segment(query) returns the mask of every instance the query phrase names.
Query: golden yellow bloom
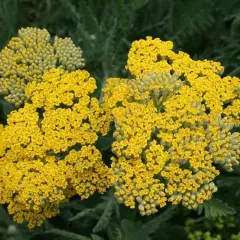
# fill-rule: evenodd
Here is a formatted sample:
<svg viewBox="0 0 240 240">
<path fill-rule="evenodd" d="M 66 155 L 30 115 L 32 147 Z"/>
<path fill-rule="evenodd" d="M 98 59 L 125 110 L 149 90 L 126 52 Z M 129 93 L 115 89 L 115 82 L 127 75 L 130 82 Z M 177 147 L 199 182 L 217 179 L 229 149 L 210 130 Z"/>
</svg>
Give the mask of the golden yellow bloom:
<svg viewBox="0 0 240 240">
<path fill-rule="evenodd" d="M 98 134 L 107 134 L 109 126 L 109 118 L 105 113 L 103 109 L 99 107 L 98 100 L 90 96 L 96 88 L 95 78 L 90 77 L 88 72 L 79 70 L 69 73 L 59 69 L 54 69 L 44 74 L 42 82 L 29 84 L 26 89 L 27 102 L 20 110 L 11 112 L 7 120 L 7 125 L 0 132 L 1 136 L 0 167 L 0 204 L 8 204 L 8 212 L 13 215 L 14 220 L 20 223 L 26 220 L 30 228 L 41 224 L 44 220 L 59 213 L 59 205 L 67 200 L 76 193 L 83 199 L 87 198 L 95 192 L 103 193 L 113 184 L 114 178 L 113 171 L 103 163 L 100 151 L 94 145 L 98 138 Z"/>
<path fill-rule="evenodd" d="M 229 104 L 223 112 L 225 116 L 229 119 L 232 119 L 232 121 L 236 126 L 240 126 L 240 99 L 237 99 L 237 98 L 233 100 L 230 105 Z"/>
<path fill-rule="evenodd" d="M 218 190 L 213 181 L 223 168 L 227 171 L 232 171 L 234 165 L 238 165 L 240 160 L 240 133 L 234 132 L 239 120 L 239 94 L 240 80 L 235 77 L 223 77 L 219 76 L 224 69 L 219 63 L 207 60 L 201 61 L 192 60 L 189 55 L 182 52 L 176 53 L 172 50 L 173 45 L 170 41 L 164 42 L 159 39 L 153 39 L 148 36 L 146 40 L 140 40 L 133 43 L 128 56 L 127 68 L 135 77 L 131 79 L 124 79 L 112 78 L 108 79 L 104 91 L 103 107 L 112 114 L 115 127 L 114 137 L 116 141 L 112 144 L 112 149 L 116 156 L 112 161 L 112 166 L 117 178 L 115 186 L 117 198 L 127 206 L 134 208 L 137 202 L 141 215 L 151 214 L 157 211 L 157 207 L 166 205 L 167 201 L 173 204 L 181 204 L 191 209 L 211 198 L 213 193 Z"/>
<path fill-rule="evenodd" d="M 163 42 L 158 38 L 152 39 L 152 37 L 147 37 L 145 41 L 143 39 L 133 42 L 130 50 L 128 55 L 128 59 L 126 68 L 130 70 L 133 75 L 138 76 L 150 74 L 155 72 L 166 73 L 176 73 L 180 75 L 184 75 L 189 77 L 197 76 L 206 75 L 214 73 L 223 73 L 223 67 L 217 62 L 210 61 L 206 60 L 202 61 L 195 61 L 191 59 L 189 55 L 181 51 L 176 54 L 173 50 L 173 43 L 170 41 Z"/>
<path fill-rule="evenodd" d="M 32 82 L 41 82 L 43 73 L 54 67 L 72 71 L 84 67 L 84 60 L 82 57 L 82 52 L 80 48 L 75 46 L 70 38 L 61 38 L 55 37 L 53 44 L 51 44 L 51 37 L 46 29 L 28 28 L 21 28 L 18 33 L 19 37 L 13 37 L 5 48 L 0 53 L 0 94 L 5 96 L 5 99 L 19 108 L 26 99 L 25 92 L 25 87 Z"/>
<path fill-rule="evenodd" d="M 157 212 L 157 208 L 158 206 L 162 207 L 166 205 L 167 198 L 164 196 L 167 195 L 163 192 L 164 186 L 159 180 L 153 178 L 154 174 L 146 168 L 146 164 L 142 163 L 141 159 L 133 159 L 129 160 L 123 157 L 121 157 L 118 159 L 113 158 L 112 166 L 117 179 L 115 186 L 116 191 L 115 194 L 119 201 L 123 203 L 131 208 L 135 208 L 135 201 L 139 202 L 138 208 L 142 215 L 149 215 Z"/>
</svg>

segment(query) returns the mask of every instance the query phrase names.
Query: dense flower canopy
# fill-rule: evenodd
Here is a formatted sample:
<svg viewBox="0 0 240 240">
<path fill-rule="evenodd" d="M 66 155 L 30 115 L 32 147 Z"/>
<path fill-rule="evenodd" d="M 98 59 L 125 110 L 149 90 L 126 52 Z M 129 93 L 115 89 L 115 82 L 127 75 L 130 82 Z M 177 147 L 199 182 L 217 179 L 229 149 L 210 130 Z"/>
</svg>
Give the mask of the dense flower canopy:
<svg viewBox="0 0 240 240">
<path fill-rule="evenodd" d="M 0 54 L 0 92 L 5 95 L 6 100 L 21 108 L 8 115 L 6 126 L 0 125 L 0 204 L 7 204 L 9 212 L 17 222 L 27 221 L 30 228 L 41 224 L 44 220 L 58 214 L 60 204 L 68 201 L 73 195 L 79 195 L 81 199 L 86 199 L 95 192 L 103 193 L 108 188 L 114 185 L 115 195 L 119 201 L 131 208 L 138 208 L 142 216 L 156 213 L 159 207 L 163 207 L 169 203 L 181 204 L 190 209 L 195 209 L 206 200 L 210 199 L 217 188 L 214 181 L 221 171 L 233 171 L 233 167 L 239 164 L 240 148 L 240 134 L 236 130 L 240 124 L 240 80 L 235 77 L 220 77 L 224 69 L 219 63 L 207 60 L 195 61 L 185 53 L 172 51 L 173 44 L 149 37 L 145 40 L 134 41 L 130 50 L 126 68 L 132 73 L 132 79 L 109 78 L 103 92 L 102 107 L 97 99 L 91 96 L 97 87 L 95 79 L 85 70 L 76 70 L 83 66 L 81 49 L 76 47 L 70 39 L 55 38 L 53 44 L 47 31 L 34 28 L 28 28 L 19 30 L 19 37 L 13 38 Z M 106 135 L 109 131 L 112 122 L 114 126 L 114 141 L 111 147 L 113 154 L 110 168 L 105 164 L 101 153 L 95 146 L 100 135 Z"/>
<path fill-rule="evenodd" d="M 112 114 L 116 129 L 114 133 L 115 141 L 111 147 L 116 156 L 112 158 L 112 167 L 117 178 L 115 185 L 115 196 L 127 206 L 134 208 L 138 205 L 139 210 L 142 215 L 148 215 L 157 212 L 157 207 L 165 206 L 169 201 L 173 204 L 182 204 L 188 208 L 195 209 L 198 205 L 211 198 L 213 193 L 217 191 L 214 180 L 221 170 L 232 171 L 234 165 L 239 165 L 240 143 L 240 134 L 234 130 L 240 122 L 240 113 L 239 94 L 240 80 L 235 77 L 226 77 L 222 78 L 219 74 L 223 73 L 223 68 L 219 63 L 211 61 L 196 61 L 191 59 L 189 55 L 182 52 L 175 53 L 172 49 L 173 45 L 171 41 L 166 42 L 148 37 L 147 39 L 133 42 L 128 57 L 127 67 L 134 77 L 130 79 L 109 78 L 104 91 L 104 107 Z"/>
<path fill-rule="evenodd" d="M 0 94 L 5 96 L 5 99 L 9 102 L 13 104 L 18 108 L 20 107 L 26 98 L 25 93 L 25 88 L 28 83 L 35 82 L 41 82 L 42 80 L 43 73 L 48 70 L 55 67 L 71 71 L 84 67 L 84 60 L 82 56 L 82 52 L 80 48 L 75 46 L 70 38 L 61 38 L 55 37 L 53 43 L 51 43 L 51 37 L 46 29 L 30 28 L 23 28 L 18 31 L 18 37 L 13 37 L 5 48 L 0 53 Z"/>
<path fill-rule="evenodd" d="M 76 194 L 83 199 L 87 198 L 96 191 L 102 193 L 112 184 L 114 179 L 112 170 L 103 163 L 101 153 L 94 145 L 98 138 L 99 133 L 104 135 L 108 132 L 109 124 L 109 116 L 99 107 L 98 100 L 89 96 L 96 88 L 95 79 L 91 77 L 87 71 L 79 70 L 69 73 L 61 69 L 54 69 L 44 74 L 42 83 L 32 83 L 27 86 L 26 91 L 27 101 L 24 106 L 17 111 L 13 111 L 9 116 L 5 128 L 1 127 L 0 162 L 0 204 L 8 204 L 8 210 L 15 220 L 20 223 L 26 220 L 30 227 L 41 224 L 44 219 L 54 216 L 59 212 L 59 204 L 67 201 L 72 196 Z"/>
</svg>

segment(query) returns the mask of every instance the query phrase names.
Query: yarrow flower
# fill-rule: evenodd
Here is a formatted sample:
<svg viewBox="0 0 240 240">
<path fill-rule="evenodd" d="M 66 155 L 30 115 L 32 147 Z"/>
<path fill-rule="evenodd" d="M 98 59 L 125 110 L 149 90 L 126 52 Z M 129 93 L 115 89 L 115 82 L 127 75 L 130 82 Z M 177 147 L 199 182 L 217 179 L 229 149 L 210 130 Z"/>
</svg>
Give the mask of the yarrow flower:
<svg viewBox="0 0 240 240">
<path fill-rule="evenodd" d="M 224 68 L 219 64 L 221 63 L 206 60 L 200 61 L 202 60 L 196 61 L 191 59 L 189 55 L 181 51 L 176 54 L 173 50 L 173 43 L 170 41 L 162 41 L 158 38 L 152 39 L 152 37 L 147 37 L 145 41 L 143 39 L 133 42 L 131 48 L 129 52 L 128 57 L 126 68 L 135 76 L 150 74 L 154 72 L 166 73 L 170 72 L 174 72 L 180 74 L 184 74 L 188 76 L 193 78 L 198 75 L 206 75 L 214 73 L 220 74 L 223 73 Z"/>
<path fill-rule="evenodd" d="M 112 159 L 112 167 L 117 178 L 115 185 L 115 194 L 119 201 L 132 208 L 138 207 L 141 215 L 149 215 L 158 211 L 158 207 L 163 207 L 169 202 L 175 205 L 180 203 L 190 209 L 196 209 L 198 205 L 211 198 L 213 193 L 218 190 L 213 181 L 219 175 L 221 170 L 232 171 L 234 165 L 239 165 L 240 143 L 240 134 L 234 130 L 239 123 L 239 92 L 240 80 L 235 77 L 226 77 L 222 78 L 219 74 L 223 73 L 223 68 L 219 63 L 211 61 L 196 61 L 191 59 L 189 55 L 182 52 L 175 53 L 172 49 L 173 45 L 171 41 L 166 42 L 148 37 L 147 39 L 133 42 L 128 57 L 127 67 L 133 75 L 133 79 L 109 78 L 104 91 L 104 97 L 103 102 L 104 108 L 111 112 L 115 126 L 114 136 L 116 141 L 111 146 L 115 155 Z"/>
<path fill-rule="evenodd" d="M 54 69 L 45 73 L 40 83 L 34 82 L 29 84 L 26 89 L 27 100 L 23 108 L 12 112 L 7 119 L 7 125 L 0 129 L 1 136 L 0 140 L 0 204 L 8 204 L 8 212 L 13 215 L 13 219 L 19 223 L 26 220 L 30 228 L 40 224 L 46 219 L 59 214 L 59 204 L 67 201 L 74 195 L 79 195 L 81 199 L 86 199 L 95 192 L 103 193 L 112 185 L 114 180 L 113 171 L 103 163 L 101 152 L 94 146 L 99 134 L 105 135 L 108 131 L 110 118 L 99 106 L 97 99 L 90 96 L 96 88 L 95 79 L 91 77 L 87 71 L 79 70 L 69 73 L 61 69 Z"/>
<path fill-rule="evenodd" d="M 13 37 L 5 48 L 0 53 L 0 94 L 5 96 L 5 99 L 9 102 L 13 104 L 18 108 L 22 105 L 26 98 L 25 91 L 25 87 L 32 82 L 41 82 L 43 73 L 53 68 L 60 68 L 69 71 L 73 71 L 84 67 L 84 60 L 82 56 L 82 50 L 78 47 L 76 47 L 70 38 L 61 38 L 55 37 L 53 41 L 51 41 L 51 37 L 49 33 L 46 29 L 30 28 L 23 28 L 18 31 L 18 37 Z"/>
</svg>

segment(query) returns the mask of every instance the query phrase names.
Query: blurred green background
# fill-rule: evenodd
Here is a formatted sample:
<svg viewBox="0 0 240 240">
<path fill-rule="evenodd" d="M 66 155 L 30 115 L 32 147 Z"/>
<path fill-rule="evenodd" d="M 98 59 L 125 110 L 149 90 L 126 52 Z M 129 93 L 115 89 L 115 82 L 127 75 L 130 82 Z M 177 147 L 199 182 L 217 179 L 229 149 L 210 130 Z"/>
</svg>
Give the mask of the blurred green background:
<svg viewBox="0 0 240 240">
<path fill-rule="evenodd" d="M 76 45 L 81 46 L 86 62 L 86 67 L 97 80 L 100 91 L 107 77 L 125 77 L 130 74 L 124 68 L 126 63 L 128 51 L 132 41 L 149 36 L 158 37 L 163 40 L 172 40 L 176 50 L 181 50 L 190 54 L 193 59 L 209 59 L 219 61 L 225 66 L 224 75 L 240 76 L 240 0 L 134 0 L 130 1 L 119 0 L 0 0 L 0 49 L 4 47 L 11 37 L 15 36 L 19 28 L 30 26 L 45 28 L 53 35 L 68 36 L 72 38 Z M 184 223 L 188 217 L 192 217 L 203 231 L 211 231 L 215 232 L 222 231 L 222 238 L 209 238 L 207 239 L 230 239 L 230 233 L 239 233 L 239 220 L 237 215 L 234 227 L 220 229 L 214 225 L 215 218 L 208 222 L 195 212 L 190 212 L 181 208 L 170 208 L 155 216 L 140 218 L 137 212 L 118 205 L 110 192 L 103 198 L 96 196 L 86 201 L 81 201 L 77 198 L 62 207 L 61 215 L 54 219 L 47 222 L 40 228 L 28 230 L 25 225 L 15 225 L 7 214 L 4 206 L 0 206 L 0 240 L 50 239 L 100 240 L 105 239 L 115 240 L 176 239 L 187 239 L 187 235 L 184 229 Z M 237 170 L 233 175 L 227 175 L 218 181 L 219 187 L 224 189 L 218 193 L 222 199 L 235 208 L 238 213 L 239 205 L 240 174 Z M 204 206 L 205 210 L 211 206 L 215 206 L 215 210 L 210 215 L 223 216 L 235 212 L 232 208 L 220 202 Z M 109 152 L 105 152 L 106 158 Z M 203 238 L 193 238 L 199 240 Z"/>
<path fill-rule="evenodd" d="M 127 74 L 124 70 L 128 50 L 132 41 L 149 35 L 154 37 L 158 37 L 164 40 L 172 40 L 175 44 L 176 49 L 188 52 L 193 58 L 202 59 L 206 58 L 220 61 L 226 68 L 224 73 L 238 75 L 240 71 L 239 65 L 240 61 L 240 0 L 234 0 L 134 0 L 130 1 L 118 0 L 0 0 L 0 47 L 2 48 L 12 36 L 16 35 L 18 29 L 22 27 L 31 26 L 46 28 L 54 35 L 66 36 L 70 36 L 76 44 L 82 47 L 87 63 L 87 68 L 93 72 L 97 76 L 99 81 L 104 77 Z"/>
</svg>

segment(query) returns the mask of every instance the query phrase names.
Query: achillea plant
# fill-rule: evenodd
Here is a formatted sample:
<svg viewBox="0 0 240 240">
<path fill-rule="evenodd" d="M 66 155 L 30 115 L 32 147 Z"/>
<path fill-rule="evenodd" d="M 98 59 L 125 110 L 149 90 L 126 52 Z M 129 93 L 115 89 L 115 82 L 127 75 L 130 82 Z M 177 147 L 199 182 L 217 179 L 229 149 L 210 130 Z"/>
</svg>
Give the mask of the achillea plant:
<svg viewBox="0 0 240 240">
<path fill-rule="evenodd" d="M 114 177 L 112 170 L 103 163 L 101 153 L 94 145 L 98 138 L 98 134 L 107 134 L 109 126 L 109 116 L 99 107 L 98 100 L 89 96 L 96 88 L 95 79 L 91 77 L 87 71 L 79 70 L 69 73 L 61 69 L 53 69 L 43 75 L 42 81 L 30 83 L 26 88 L 27 103 L 17 111 L 13 111 L 9 116 L 5 127 L 1 129 L 0 174 L 0 204 L 8 204 L 8 212 L 13 215 L 13 219 L 19 223 L 26 220 L 30 228 L 40 224 L 46 219 L 58 214 L 60 204 L 69 200 L 70 197 L 76 194 L 82 199 L 86 199 L 96 191 L 102 193 L 113 184 Z"/>
<path fill-rule="evenodd" d="M 5 48 L 0 53 L 0 94 L 5 96 L 5 99 L 9 102 L 13 104 L 18 108 L 22 105 L 26 98 L 25 93 L 25 88 L 29 82 L 41 82 L 43 73 L 53 68 L 65 69 L 67 71 L 73 71 L 84 67 L 84 60 L 82 56 L 82 52 L 80 48 L 75 46 L 70 38 L 61 38 L 55 37 L 53 41 L 51 41 L 51 37 L 46 29 L 28 28 L 21 28 L 18 33 L 19 37 L 13 37 Z"/>
<path fill-rule="evenodd" d="M 237 223 L 236 217 L 230 216 L 226 216 L 228 217 L 221 217 L 208 219 L 204 219 L 201 221 L 197 221 L 191 218 L 187 219 L 185 223 L 185 230 L 187 233 L 187 239 L 192 240 L 239 240 L 240 238 L 240 234 L 239 229 Z"/>
<path fill-rule="evenodd" d="M 116 156 L 112 158 L 112 167 L 117 178 L 115 185 L 115 194 L 119 201 L 132 208 L 138 207 L 141 215 L 149 215 L 158 211 L 158 207 L 163 207 L 169 202 L 175 205 L 180 203 L 190 209 L 195 209 L 206 200 L 210 199 L 217 188 L 214 183 L 214 179 L 219 175 L 221 170 L 232 171 L 234 165 L 239 165 L 240 143 L 240 134 L 235 131 L 235 127 L 240 124 L 240 113 L 239 94 L 240 80 L 235 77 L 221 77 L 224 68 L 218 63 L 211 61 L 193 61 L 187 53 L 180 52 L 176 53 L 172 50 L 173 44 L 149 37 L 145 40 L 140 40 L 133 43 L 128 56 L 127 68 L 134 75 L 133 79 L 109 78 L 104 91 L 104 107 L 112 114 L 116 129 L 114 133 L 115 141 L 111 147 Z"/>
</svg>

